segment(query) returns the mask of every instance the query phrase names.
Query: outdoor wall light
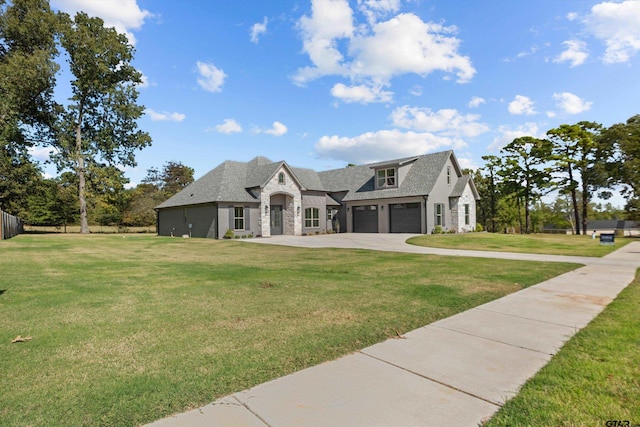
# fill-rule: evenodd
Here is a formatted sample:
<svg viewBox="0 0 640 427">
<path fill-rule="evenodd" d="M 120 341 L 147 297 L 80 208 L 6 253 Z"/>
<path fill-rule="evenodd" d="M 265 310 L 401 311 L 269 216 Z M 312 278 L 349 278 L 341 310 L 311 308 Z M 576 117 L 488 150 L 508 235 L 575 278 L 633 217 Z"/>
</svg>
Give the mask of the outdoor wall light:
<svg viewBox="0 0 640 427">
<path fill-rule="evenodd" d="M 300 215 L 301 209 L 299 205 L 297 208 L 297 214 Z"/>
<path fill-rule="evenodd" d="M 267 205 L 265 205 L 265 209 L 263 210 L 265 210 L 265 214 L 268 214 L 269 212 L 269 206 Z"/>
</svg>

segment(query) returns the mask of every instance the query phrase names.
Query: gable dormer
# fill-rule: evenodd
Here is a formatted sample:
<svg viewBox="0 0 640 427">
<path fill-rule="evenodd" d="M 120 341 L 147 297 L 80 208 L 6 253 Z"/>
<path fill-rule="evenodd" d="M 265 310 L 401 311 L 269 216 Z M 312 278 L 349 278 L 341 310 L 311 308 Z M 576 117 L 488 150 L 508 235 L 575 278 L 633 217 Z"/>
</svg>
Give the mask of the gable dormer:
<svg viewBox="0 0 640 427">
<path fill-rule="evenodd" d="M 376 190 L 393 188 L 397 188 L 401 186 L 404 179 L 415 162 L 419 157 L 413 157 L 409 158 L 373 164 L 369 167 L 374 170 L 374 185 Z"/>
</svg>

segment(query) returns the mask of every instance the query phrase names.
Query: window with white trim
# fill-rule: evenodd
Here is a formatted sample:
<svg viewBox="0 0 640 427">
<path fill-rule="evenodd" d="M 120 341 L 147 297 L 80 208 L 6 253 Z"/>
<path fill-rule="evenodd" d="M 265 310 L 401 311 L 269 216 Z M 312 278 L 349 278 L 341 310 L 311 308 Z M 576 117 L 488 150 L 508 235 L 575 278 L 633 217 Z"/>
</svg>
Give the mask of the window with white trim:
<svg viewBox="0 0 640 427">
<path fill-rule="evenodd" d="M 305 227 L 308 228 L 318 228 L 319 226 L 319 209 L 317 208 L 306 208 L 305 211 Z"/>
<path fill-rule="evenodd" d="M 245 229 L 244 208 L 243 206 L 235 206 L 234 209 L 234 229 L 238 231 L 244 231 Z"/>
<path fill-rule="evenodd" d="M 390 168 L 386 169 L 381 169 L 377 171 L 377 187 L 379 188 L 396 187 L 396 172 L 395 168 Z"/>
<path fill-rule="evenodd" d="M 447 166 L 446 173 L 447 186 L 451 184 L 451 170 L 450 166 Z"/>
<path fill-rule="evenodd" d="M 437 203 L 436 205 L 435 203 L 435 225 L 438 226 L 444 226 L 444 205 L 442 204 Z"/>
<path fill-rule="evenodd" d="M 470 225 L 470 206 L 469 204 L 465 204 L 464 207 L 464 219 L 465 225 Z"/>
</svg>

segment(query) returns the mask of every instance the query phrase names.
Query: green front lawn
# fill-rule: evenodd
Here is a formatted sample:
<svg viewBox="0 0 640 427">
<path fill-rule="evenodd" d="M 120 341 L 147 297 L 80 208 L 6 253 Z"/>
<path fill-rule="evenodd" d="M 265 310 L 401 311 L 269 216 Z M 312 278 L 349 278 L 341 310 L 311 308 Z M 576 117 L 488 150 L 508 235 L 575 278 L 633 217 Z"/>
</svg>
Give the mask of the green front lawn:
<svg viewBox="0 0 640 427">
<path fill-rule="evenodd" d="M 44 425 L 137 425 L 211 402 L 216 398 L 340 356 L 518 290 L 569 270 L 576 265 L 401 254 L 360 250 L 304 249 L 226 241 L 139 236 L 23 235 L 0 243 L 0 391 L 0 424 L 9 426 Z M 26 342 L 10 343 L 19 335 L 33 338 Z"/>
<path fill-rule="evenodd" d="M 462 234 L 438 234 L 417 236 L 409 239 L 408 243 L 420 246 L 442 248 L 474 250 L 559 255 L 583 256 L 592 257 L 601 257 L 616 250 L 637 239 L 632 238 L 616 237 L 614 245 L 601 245 L 598 238 L 594 239 L 590 236 L 578 235 L 544 234 L 528 234 L 530 235 L 487 233 L 466 233 Z"/>
<path fill-rule="evenodd" d="M 518 395 L 510 401 L 487 423 L 485 427 L 512 426 L 640 426 L 640 329 L 638 324 L 640 301 L 640 275 L 595 319 L 584 329 L 576 334 L 546 366 L 524 386 Z M 616 424 L 606 421 L 621 421 Z"/>
</svg>

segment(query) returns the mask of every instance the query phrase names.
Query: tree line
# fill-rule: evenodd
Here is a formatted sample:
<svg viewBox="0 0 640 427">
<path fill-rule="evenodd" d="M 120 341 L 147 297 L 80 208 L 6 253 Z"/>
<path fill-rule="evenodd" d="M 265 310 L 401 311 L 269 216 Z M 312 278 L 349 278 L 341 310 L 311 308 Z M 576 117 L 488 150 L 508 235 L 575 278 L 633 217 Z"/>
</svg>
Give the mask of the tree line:
<svg viewBox="0 0 640 427">
<path fill-rule="evenodd" d="M 55 207 L 56 216 L 72 219 L 72 206 L 77 205 L 81 232 L 88 233 L 90 195 L 101 194 L 100 200 L 107 200 L 111 190 L 123 184 L 123 175 L 116 169 L 135 165 L 135 152 L 151 144 L 151 136 L 137 127 L 137 120 L 143 115 L 144 107 L 137 102 L 141 73 L 131 66 L 135 50 L 125 35 L 105 26 L 102 20 L 80 12 L 73 17 L 61 12 L 53 13 L 47 0 L 0 0 L 0 139 L 2 146 L 0 153 L 0 208 L 28 219 L 45 218 L 46 210 Z M 55 181 L 39 179 L 39 167 L 30 158 L 29 149 L 47 147 L 60 175 Z M 71 96 L 63 103 L 57 102 L 54 96 L 61 59 L 65 59 L 71 77 Z M 31 212 L 28 199 L 51 199 L 49 204 L 41 203 Z M 100 204 L 92 207 L 99 211 Z"/>
<path fill-rule="evenodd" d="M 473 173 L 475 183 L 482 198 L 478 203 L 478 221 L 484 229 L 494 232 L 513 230 L 525 233 L 538 231 L 547 224 L 560 228 L 570 228 L 577 234 L 587 234 L 587 224 L 590 219 L 640 219 L 640 115 L 635 115 L 623 123 L 619 123 L 607 128 L 598 123 L 583 121 L 572 125 L 564 124 L 547 132 L 545 139 L 526 136 L 517 138 L 502 148 L 499 155 L 482 156 L 485 165 Z M 617 209 L 609 203 L 594 203 L 595 198 L 609 200 L 617 190 L 625 199 L 626 203 L 623 210 Z M 543 197 L 553 192 L 558 195 L 552 203 L 542 203 Z"/>
</svg>

